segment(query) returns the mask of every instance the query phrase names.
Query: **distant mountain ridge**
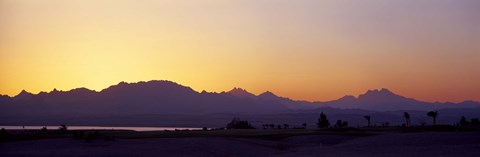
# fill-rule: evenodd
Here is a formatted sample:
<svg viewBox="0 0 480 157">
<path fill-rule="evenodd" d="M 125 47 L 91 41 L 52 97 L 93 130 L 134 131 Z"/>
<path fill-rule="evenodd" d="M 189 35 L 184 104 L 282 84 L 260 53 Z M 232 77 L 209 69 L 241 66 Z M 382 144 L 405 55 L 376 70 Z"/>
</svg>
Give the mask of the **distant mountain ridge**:
<svg viewBox="0 0 480 157">
<path fill-rule="evenodd" d="M 123 82 L 111 86 L 98 92 L 84 88 L 78 88 L 67 91 L 59 91 L 55 89 L 50 92 L 41 92 L 37 94 L 33 94 L 24 90 L 16 96 L 12 97 L 0 95 L 0 115 L 20 115 L 24 114 L 35 115 L 54 115 L 58 114 L 89 115 L 122 115 L 145 114 L 199 114 L 222 113 L 279 113 L 294 112 L 298 110 L 310 110 L 325 107 L 329 107 L 343 109 L 360 109 L 378 111 L 413 110 L 435 110 L 445 108 L 480 108 L 480 103 L 473 101 L 467 101 L 460 103 L 434 103 L 419 101 L 411 98 L 407 98 L 396 94 L 387 89 L 374 90 L 370 90 L 356 97 L 352 96 L 345 96 L 337 100 L 322 102 L 314 102 L 294 100 L 287 98 L 278 96 L 273 93 L 268 91 L 258 95 L 255 95 L 242 88 L 235 88 L 227 92 L 216 93 L 203 91 L 199 92 L 195 91 L 189 87 L 181 85 L 171 81 L 150 81 L 146 82 L 129 83 Z"/>
</svg>

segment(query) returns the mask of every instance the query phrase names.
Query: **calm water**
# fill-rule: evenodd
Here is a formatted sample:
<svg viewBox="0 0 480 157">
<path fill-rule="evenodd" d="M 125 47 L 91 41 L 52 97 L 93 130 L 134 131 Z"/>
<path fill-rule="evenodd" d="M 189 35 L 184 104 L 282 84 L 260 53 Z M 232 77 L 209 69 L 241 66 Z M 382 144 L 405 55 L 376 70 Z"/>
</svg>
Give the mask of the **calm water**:
<svg viewBox="0 0 480 157">
<path fill-rule="evenodd" d="M 183 130 L 187 129 L 192 130 L 199 130 L 203 128 L 197 128 L 177 127 L 123 127 L 103 126 L 67 126 L 69 131 L 70 130 L 119 130 L 125 130 L 144 131 L 154 131 L 173 130 L 177 129 L 179 130 Z M 31 129 L 40 129 L 45 126 L 0 126 L 0 128 L 4 128 L 8 130 L 12 130 Z M 47 126 L 46 125 L 47 129 L 57 129 L 60 127 L 58 126 Z"/>
</svg>

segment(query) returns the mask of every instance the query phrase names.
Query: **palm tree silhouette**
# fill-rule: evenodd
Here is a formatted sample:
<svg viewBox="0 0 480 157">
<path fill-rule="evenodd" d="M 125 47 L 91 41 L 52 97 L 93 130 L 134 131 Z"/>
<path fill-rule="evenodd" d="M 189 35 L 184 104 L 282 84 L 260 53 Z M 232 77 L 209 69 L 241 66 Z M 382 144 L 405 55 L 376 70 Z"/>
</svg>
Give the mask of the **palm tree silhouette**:
<svg viewBox="0 0 480 157">
<path fill-rule="evenodd" d="M 431 111 L 427 113 L 427 116 L 432 117 L 433 121 L 433 125 L 436 125 L 436 119 L 438 115 L 438 111 Z"/>
<path fill-rule="evenodd" d="M 404 112 L 404 117 L 406 122 L 406 126 L 409 127 L 410 125 L 410 116 L 408 112 Z"/>
<path fill-rule="evenodd" d="M 367 127 L 370 127 L 370 123 L 371 117 L 370 115 L 366 115 L 363 117 L 367 120 L 368 124 Z"/>
</svg>

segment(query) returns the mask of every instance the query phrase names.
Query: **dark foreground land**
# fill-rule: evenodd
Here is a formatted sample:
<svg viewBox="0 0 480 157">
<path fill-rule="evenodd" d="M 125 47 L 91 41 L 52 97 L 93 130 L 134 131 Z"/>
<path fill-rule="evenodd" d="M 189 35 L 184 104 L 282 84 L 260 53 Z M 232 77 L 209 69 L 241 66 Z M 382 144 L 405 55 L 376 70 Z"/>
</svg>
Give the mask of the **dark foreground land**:
<svg viewBox="0 0 480 157">
<path fill-rule="evenodd" d="M 294 157 L 303 156 L 321 157 L 364 156 L 388 156 L 397 157 L 419 156 L 426 157 L 430 156 L 441 157 L 476 157 L 480 156 L 480 131 L 459 131 L 451 130 L 445 131 L 425 130 L 401 131 L 393 129 L 353 129 L 331 130 L 302 130 L 289 129 L 284 130 L 226 130 L 204 131 L 173 131 L 169 132 L 163 131 L 144 132 L 124 131 L 49 131 L 41 133 L 30 132 L 20 135 L 13 132 L 8 136 L 11 138 L 0 143 L 0 156 L 10 157 L 23 156 L 27 157 L 36 156 L 113 156 L 117 157 L 142 156 L 215 156 L 223 157 L 234 156 L 290 156 Z"/>
</svg>

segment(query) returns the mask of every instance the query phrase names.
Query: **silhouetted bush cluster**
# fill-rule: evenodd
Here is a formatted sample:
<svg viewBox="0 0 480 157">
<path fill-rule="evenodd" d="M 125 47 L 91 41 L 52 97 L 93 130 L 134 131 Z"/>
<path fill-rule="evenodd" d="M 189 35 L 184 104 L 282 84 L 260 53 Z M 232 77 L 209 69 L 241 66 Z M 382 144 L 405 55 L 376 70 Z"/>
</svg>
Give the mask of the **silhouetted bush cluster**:
<svg viewBox="0 0 480 157">
<path fill-rule="evenodd" d="M 348 122 L 347 121 L 337 120 L 336 124 L 333 126 L 336 128 L 344 128 L 348 127 Z"/>
<path fill-rule="evenodd" d="M 64 124 L 61 124 L 59 128 L 60 131 L 67 131 L 68 127 Z"/>
<path fill-rule="evenodd" d="M 459 125 L 462 126 L 480 126 L 480 120 L 477 118 L 472 118 L 469 122 L 463 115 L 460 121 L 459 120 Z"/>
<path fill-rule="evenodd" d="M 478 118 L 474 118 L 472 119 L 471 120 L 471 125 L 474 126 L 480 126 L 480 120 Z"/>
<path fill-rule="evenodd" d="M 231 122 L 227 124 L 226 128 L 229 129 L 255 129 L 249 122 L 245 120 L 246 121 L 239 120 L 238 118 L 234 118 Z"/>
<path fill-rule="evenodd" d="M 326 115 L 325 115 L 322 111 L 318 120 L 318 123 L 317 124 L 318 128 L 328 128 L 330 125 L 329 120 L 328 120 Z"/>
<path fill-rule="evenodd" d="M 6 129 L 2 128 L 0 131 L 0 136 L 4 136 L 8 135 L 8 131 L 7 133 Z"/>
<path fill-rule="evenodd" d="M 0 143 L 2 141 L 6 141 L 9 135 L 9 133 L 5 130 L 7 129 L 2 128 L 0 131 Z"/>
</svg>

